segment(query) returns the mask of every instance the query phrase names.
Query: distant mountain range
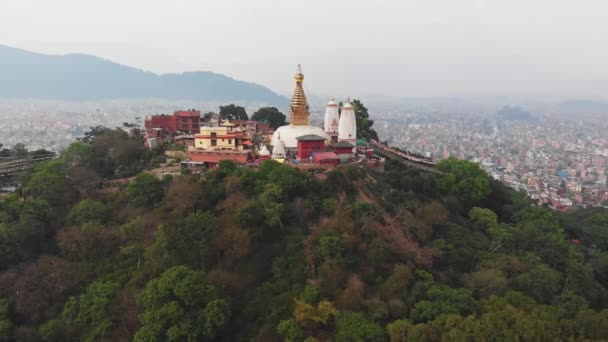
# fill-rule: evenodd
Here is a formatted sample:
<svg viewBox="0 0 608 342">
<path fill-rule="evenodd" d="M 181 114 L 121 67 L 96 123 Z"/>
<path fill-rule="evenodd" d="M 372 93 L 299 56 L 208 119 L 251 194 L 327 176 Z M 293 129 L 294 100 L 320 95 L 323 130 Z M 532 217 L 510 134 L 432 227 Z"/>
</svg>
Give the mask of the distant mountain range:
<svg viewBox="0 0 608 342">
<path fill-rule="evenodd" d="M 78 101 L 93 100 L 146 98 L 158 98 L 172 100 L 218 101 L 254 102 L 280 106 L 286 103 L 286 99 L 267 88 L 258 84 L 236 80 L 221 74 L 205 71 L 161 75 L 122 65 L 94 56 L 81 54 L 49 55 L 31 52 L 6 46 L 0 45 L 0 98 L 17 99 L 33 99 Z"/>
</svg>

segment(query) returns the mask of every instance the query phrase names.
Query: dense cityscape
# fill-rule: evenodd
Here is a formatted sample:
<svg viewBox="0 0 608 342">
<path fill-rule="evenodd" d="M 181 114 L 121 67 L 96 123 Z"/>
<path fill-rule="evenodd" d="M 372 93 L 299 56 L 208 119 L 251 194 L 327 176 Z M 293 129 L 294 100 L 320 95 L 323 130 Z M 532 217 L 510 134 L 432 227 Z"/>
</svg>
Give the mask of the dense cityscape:
<svg viewBox="0 0 608 342">
<path fill-rule="evenodd" d="M 435 116 L 427 114 L 410 114 L 405 119 L 388 121 L 378 120 L 377 128 L 380 136 L 385 137 L 391 144 L 438 159 L 453 157 L 479 162 L 491 176 L 518 190 L 525 191 L 533 198 L 556 209 L 564 209 L 574 206 L 605 206 L 608 202 L 608 193 L 606 169 L 608 153 L 608 125 L 591 121 L 564 121 L 545 117 L 532 120 L 506 120 L 496 117 Z"/>
<path fill-rule="evenodd" d="M 451 157 L 471 160 L 479 163 L 494 178 L 517 190 L 525 191 L 534 199 L 555 209 L 562 210 L 575 206 L 606 206 L 608 202 L 607 170 L 608 160 L 608 125 L 599 120 L 569 121 L 562 118 L 540 117 L 524 120 L 506 120 L 496 115 L 462 114 L 451 115 L 421 112 L 407 114 L 395 110 L 372 113 L 380 138 L 395 146 L 439 160 Z M 100 125 L 111 127 L 120 126 L 125 122 L 143 124 L 143 118 L 152 113 L 166 113 L 181 108 L 201 108 L 204 112 L 216 110 L 219 104 L 211 103 L 187 103 L 148 100 L 144 101 L 109 101 L 100 103 L 34 102 L 26 105 L 21 102 L 3 102 L 0 106 L 0 118 L 4 123 L 0 129 L 1 142 L 6 148 L 22 142 L 29 150 L 44 149 L 59 151 L 80 136 L 91 127 Z M 248 105 L 247 112 L 254 112 L 256 105 Z M 319 121 L 320 117 L 313 112 L 311 121 Z"/>
</svg>

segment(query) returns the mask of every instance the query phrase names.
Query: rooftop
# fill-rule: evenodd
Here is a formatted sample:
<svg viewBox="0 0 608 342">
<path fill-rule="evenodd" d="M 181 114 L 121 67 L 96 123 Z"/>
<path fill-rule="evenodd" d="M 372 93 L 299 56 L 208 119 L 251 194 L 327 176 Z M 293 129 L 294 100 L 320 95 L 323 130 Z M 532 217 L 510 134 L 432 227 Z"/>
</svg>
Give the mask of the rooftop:
<svg viewBox="0 0 608 342">
<path fill-rule="evenodd" d="M 317 160 L 335 160 L 340 158 L 334 153 L 332 152 L 318 152 L 316 153 L 312 153 L 314 159 Z"/>
<path fill-rule="evenodd" d="M 325 138 L 321 136 L 317 135 L 312 135 L 312 134 L 310 135 L 305 135 L 297 137 L 296 140 L 301 141 L 314 141 L 325 140 Z"/>
<path fill-rule="evenodd" d="M 342 148 L 351 148 L 355 147 L 354 145 L 346 141 L 340 141 L 333 145 L 333 147 Z"/>
</svg>

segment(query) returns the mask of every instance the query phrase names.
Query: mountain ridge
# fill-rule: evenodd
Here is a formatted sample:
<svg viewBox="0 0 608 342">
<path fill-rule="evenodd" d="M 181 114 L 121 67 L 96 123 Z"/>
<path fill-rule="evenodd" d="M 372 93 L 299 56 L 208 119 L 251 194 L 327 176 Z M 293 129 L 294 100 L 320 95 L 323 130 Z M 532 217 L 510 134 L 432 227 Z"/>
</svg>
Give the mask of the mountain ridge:
<svg viewBox="0 0 608 342">
<path fill-rule="evenodd" d="M 0 98 L 21 99 L 66 100 L 74 101 L 141 98 L 159 98 L 172 100 L 223 101 L 240 101 L 264 103 L 274 105 L 283 105 L 288 101 L 282 96 L 259 84 L 239 80 L 211 71 L 194 71 L 179 73 L 160 74 L 129 66 L 96 56 L 79 53 L 56 55 L 37 53 L 0 44 Z"/>
</svg>

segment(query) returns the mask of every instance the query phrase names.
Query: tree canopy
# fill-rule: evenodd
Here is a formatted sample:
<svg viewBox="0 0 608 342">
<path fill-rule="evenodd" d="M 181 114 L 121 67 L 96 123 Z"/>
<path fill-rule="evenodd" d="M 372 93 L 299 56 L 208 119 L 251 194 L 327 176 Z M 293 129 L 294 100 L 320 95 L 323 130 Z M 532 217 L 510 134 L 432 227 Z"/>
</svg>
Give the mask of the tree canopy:
<svg viewBox="0 0 608 342">
<path fill-rule="evenodd" d="M 98 127 L 62 152 L 58 159 L 41 164 L 24 174 L 22 189 L 0 200 L 0 341 L 115 341 L 119 340 L 262 341 L 505 341 L 608 340 L 608 268 L 607 209 L 599 208 L 560 213 L 534 205 L 530 199 L 492 180 L 474 163 L 451 159 L 438 165 L 447 175 L 435 175 L 387 161 L 384 172 L 358 165 L 339 168 L 320 175 L 268 160 L 253 169 L 223 160 L 215 170 L 158 179 L 150 170 L 163 160 L 164 147 L 147 151 L 132 133 Z M 100 186 L 107 182 L 120 184 L 110 189 Z M 133 143 L 133 149 L 118 146 Z"/>
<path fill-rule="evenodd" d="M 222 119 L 227 120 L 248 120 L 249 118 L 244 107 L 232 104 L 220 106 L 219 114 Z"/>
<path fill-rule="evenodd" d="M 263 107 L 259 109 L 252 115 L 251 120 L 259 121 L 264 122 L 268 122 L 273 129 L 277 129 L 277 128 L 286 124 L 286 116 L 275 107 Z"/>
</svg>

